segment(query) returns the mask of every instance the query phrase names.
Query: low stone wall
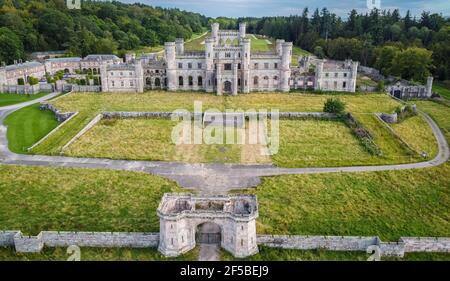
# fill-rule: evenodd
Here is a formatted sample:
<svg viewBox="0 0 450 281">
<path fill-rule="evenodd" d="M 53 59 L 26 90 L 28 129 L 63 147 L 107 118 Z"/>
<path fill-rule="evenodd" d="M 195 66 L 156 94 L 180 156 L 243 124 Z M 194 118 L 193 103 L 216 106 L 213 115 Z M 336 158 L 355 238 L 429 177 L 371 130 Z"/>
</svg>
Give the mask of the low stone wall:
<svg viewBox="0 0 450 281">
<path fill-rule="evenodd" d="M 398 117 L 397 113 L 387 114 L 389 113 L 381 113 L 376 115 L 380 116 L 378 117 L 380 118 L 387 123 L 393 124 L 391 123 L 397 123 L 398 119 Z"/>
<path fill-rule="evenodd" d="M 290 236 L 286 235 L 258 235 L 257 239 L 258 245 L 263 245 L 269 247 L 304 250 L 323 249 L 333 251 L 365 251 L 369 246 L 374 245 L 379 247 L 382 256 L 392 256 L 403 257 L 405 253 L 412 252 L 437 252 L 450 253 L 450 238 L 444 237 L 431 238 L 429 237 L 401 237 L 398 242 L 383 242 L 377 236 L 371 237 L 334 236 L 298 236 L 294 235 Z"/>
<path fill-rule="evenodd" d="M 294 236 L 286 235 L 258 235 L 257 240 L 258 244 L 270 247 L 289 249 L 309 250 L 314 249 L 325 249 L 335 251 L 365 251 L 368 246 L 377 244 L 377 236 L 369 237 L 336 236 L 300 236 L 292 235 Z"/>
<path fill-rule="evenodd" d="M 71 91 L 76 92 L 101 92 L 101 86 L 87 85 L 78 85 L 72 84 L 71 87 Z"/>
<path fill-rule="evenodd" d="M 0 231 L 0 247 L 13 246 L 14 246 L 14 236 L 21 231 Z"/>
<path fill-rule="evenodd" d="M 123 232 L 64 232 L 46 231 L 41 232 L 42 240 L 47 247 L 67 247 L 71 245 L 76 245 L 80 247 L 106 247 L 110 248 L 119 247 L 140 248 L 151 247 L 157 247 L 159 243 L 159 233 L 145 233 L 135 232 L 131 233 Z"/>
<path fill-rule="evenodd" d="M 405 252 L 441 252 L 450 253 L 450 238 L 434 237 L 403 237 L 399 240 L 404 243 L 405 248 Z"/>
<path fill-rule="evenodd" d="M 61 112 L 54 106 L 51 104 L 45 103 L 40 106 L 41 111 L 42 110 L 48 110 L 52 111 L 55 115 L 58 122 L 63 122 L 68 119 L 73 115 L 76 113 L 72 112 L 65 112 L 63 113 Z"/>
<path fill-rule="evenodd" d="M 164 118 L 168 119 L 174 116 L 182 117 L 185 113 L 161 112 L 102 112 L 103 118 Z M 310 118 L 327 119 L 336 119 L 337 115 L 332 113 L 320 112 L 279 112 L 279 118 L 288 119 L 306 119 Z M 245 117 L 253 116 L 258 114 L 257 112 L 253 113 L 244 112 Z M 267 112 L 267 118 L 271 118 L 271 112 Z M 192 118 L 195 113 L 191 113 Z M 203 119 L 203 113 L 202 116 Z"/>
<path fill-rule="evenodd" d="M 29 253 L 38 253 L 43 249 L 44 245 L 44 243 L 42 239 L 42 233 L 40 233 L 36 236 L 25 236 L 20 232 L 19 232 L 14 235 L 14 244 L 16 252 Z"/>
<path fill-rule="evenodd" d="M 2 85 L 2 92 L 6 93 L 27 94 L 36 94 L 40 92 L 52 92 L 54 88 L 52 84 L 38 84 L 34 85 Z"/>
</svg>

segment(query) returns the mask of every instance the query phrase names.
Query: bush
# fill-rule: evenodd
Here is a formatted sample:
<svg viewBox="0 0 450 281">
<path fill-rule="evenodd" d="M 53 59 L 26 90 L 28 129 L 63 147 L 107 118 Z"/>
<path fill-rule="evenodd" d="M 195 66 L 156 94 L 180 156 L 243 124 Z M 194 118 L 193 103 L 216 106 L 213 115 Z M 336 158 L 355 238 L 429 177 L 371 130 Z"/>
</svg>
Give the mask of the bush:
<svg viewBox="0 0 450 281">
<path fill-rule="evenodd" d="M 377 91 L 382 92 L 386 91 L 385 90 L 385 84 L 383 80 L 380 80 L 377 85 Z"/>
<path fill-rule="evenodd" d="M 338 99 L 329 98 L 326 102 L 325 102 L 323 111 L 325 112 L 339 114 L 343 113 L 345 109 L 345 103 Z"/>
</svg>

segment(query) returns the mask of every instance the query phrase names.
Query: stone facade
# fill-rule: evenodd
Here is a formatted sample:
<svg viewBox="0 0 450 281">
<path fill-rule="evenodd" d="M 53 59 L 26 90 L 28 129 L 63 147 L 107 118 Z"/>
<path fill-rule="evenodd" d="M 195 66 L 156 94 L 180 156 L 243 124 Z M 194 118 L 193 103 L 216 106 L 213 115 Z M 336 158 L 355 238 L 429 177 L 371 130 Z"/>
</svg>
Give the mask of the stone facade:
<svg viewBox="0 0 450 281">
<path fill-rule="evenodd" d="M 356 92 L 356 80 L 358 71 L 358 67 L 359 63 L 348 60 L 343 62 L 335 61 L 322 60 L 317 63 L 315 71 L 315 90 L 333 91 Z"/>
<path fill-rule="evenodd" d="M 411 85 L 408 81 L 402 80 L 398 82 L 393 85 L 386 87 L 386 91 L 392 96 L 399 99 L 420 99 L 431 98 L 432 94 L 433 77 L 428 77 L 426 85 Z"/>
<path fill-rule="evenodd" d="M 196 237 L 198 234 L 198 228 L 205 223 L 212 223 L 218 226 L 221 230 L 219 234 L 221 247 L 228 251 L 236 257 L 244 257 L 252 255 L 258 252 L 255 221 L 258 216 L 258 212 L 256 196 L 246 195 L 204 196 L 195 196 L 191 194 L 165 194 L 158 208 L 158 215 L 160 218 L 160 236 L 159 251 L 166 256 L 177 256 L 186 252 L 192 249 L 196 246 Z"/>
</svg>

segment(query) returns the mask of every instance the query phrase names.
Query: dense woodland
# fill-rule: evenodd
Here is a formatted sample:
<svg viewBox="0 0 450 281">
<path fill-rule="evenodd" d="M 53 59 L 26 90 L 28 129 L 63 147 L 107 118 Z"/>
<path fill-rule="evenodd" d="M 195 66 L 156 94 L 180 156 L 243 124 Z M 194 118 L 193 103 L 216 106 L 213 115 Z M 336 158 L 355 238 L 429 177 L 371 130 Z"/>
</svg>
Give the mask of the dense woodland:
<svg viewBox="0 0 450 281">
<path fill-rule="evenodd" d="M 83 2 L 81 10 L 68 10 L 64 0 L 0 0 L 0 60 L 9 63 L 17 59 L 26 59 L 27 55 L 33 51 L 56 50 L 69 50 L 71 54 L 84 56 L 90 53 L 115 53 L 136 49 L 143 46 L 157 46 L 166 41 L 172 41 L 177 37 L 190 38 L 193 33 L 203 32 L 213 20 L 220 22 L 222 28 L 235 29 L 242 20 L 248 23 L 248 32 L 261 34 L 276 38 L 283 38 L 320 57 L 339 59 L 351 58 L 360 61 L 363 65 L 374 66 L 386 74 L 421 81 L 431 73 L 437 78 L 444 80 L 450 79 L 450 19 L 438 14 L 423 12 L 420 17 L 414 17 L 408 12 L 401 16 L 398 10 L 390 11 L 373 10 L 369 13 L 360 14 L 353 10 L 345 20 L 330 12 L 326 8 L 310 12 L 306 7 L 302 14 L 284 17 L 244 18 L 233 19 L 229 18 L 210 19 L 199 14 L 173 9 L 156 8 L 141 4 L 130 5 L 117 2 Z"/>
</svg>

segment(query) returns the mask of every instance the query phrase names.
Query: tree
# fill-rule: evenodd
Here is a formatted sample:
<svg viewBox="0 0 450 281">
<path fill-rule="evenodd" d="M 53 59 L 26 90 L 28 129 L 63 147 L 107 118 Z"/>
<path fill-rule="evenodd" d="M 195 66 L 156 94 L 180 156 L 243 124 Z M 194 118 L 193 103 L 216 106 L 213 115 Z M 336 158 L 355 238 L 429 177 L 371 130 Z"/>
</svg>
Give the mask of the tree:
<svg viewBox="0 0 450 281">
<path fill-rule="evenodd" d="M 324 108 L 323 111 L 329 113 L 341 114 L 344 112 L 345 108 L 345 103 L 341 101 L 341 100 L 337 98 L 338 99 L 328 98 L 324 104 Z"/>
<path fill-rule="evenodd" d="M 375 57 L 376 57 L 374 65 L 378 70 L 380 70 L 383 75 L 389 75 L 391 74 L 393 61 L 397 54 L 397 53 L 401 51 L 396 47 L 392 46 L 382 46 L 384 47 L 379 47 L 375 49 Z"/>
<path fill-rule="evenodd" d="M 427 77 L 431 75 L 430 71 L 432 67 L 432 52 L 422 48 L 412 47 L 405 50 L 398 52 L 395 56 L 392 63 L 392 74 L 399 76 L 405 79 L 412 79 L 416 81 L 425 82 Z"/>
<path fill-rule="evenodd" d="M 6 27 L 2 27 L 0 30 L 0 61 L 10 64 L 15 60 L 24 59 L 24 50 L 23 45 L 20 39 L 16 34 Z"/>
</svg>

